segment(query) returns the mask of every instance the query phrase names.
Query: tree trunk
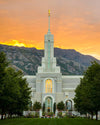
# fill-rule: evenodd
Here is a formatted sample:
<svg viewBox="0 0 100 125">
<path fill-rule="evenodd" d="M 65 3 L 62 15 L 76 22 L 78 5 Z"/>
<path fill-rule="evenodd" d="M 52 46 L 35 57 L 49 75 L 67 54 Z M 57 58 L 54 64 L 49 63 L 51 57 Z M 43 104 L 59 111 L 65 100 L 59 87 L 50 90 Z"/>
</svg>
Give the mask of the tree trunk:
<svg viewBox="0 0 100 125">
<path fill-rule="evenodd" d="M 91 112 L 91 118 L 93 121 L 93 112 Z"/>
<path fill-rule="evenodd" d="M 1 120 L 3 120 L 3 114 L 1 114 Z"/>
<path fill-rule="evenodd" d="M 5 114 L 5 120 L 6 118 L 6 112 Z"/>
<path fill-rule="evenodd" d="M 96 111 L 96 120 L 98 120 L 98 111 Z"/>
<path fill-rule="evenodd" d="M 86 115 L 86 118 L 88 118 L 88 113 L 84 114 Z"/>
<path fill-rule="evenodd" d="M 10 114 L 10 118 L 12 118 L 12 114 Z"/>
<path fill-rule="evenodd" d="M 3 111 L 3 107 L 1 110 L 1 120 L 3 120 L 3 116 L 4 112 Z"/>
</svg>

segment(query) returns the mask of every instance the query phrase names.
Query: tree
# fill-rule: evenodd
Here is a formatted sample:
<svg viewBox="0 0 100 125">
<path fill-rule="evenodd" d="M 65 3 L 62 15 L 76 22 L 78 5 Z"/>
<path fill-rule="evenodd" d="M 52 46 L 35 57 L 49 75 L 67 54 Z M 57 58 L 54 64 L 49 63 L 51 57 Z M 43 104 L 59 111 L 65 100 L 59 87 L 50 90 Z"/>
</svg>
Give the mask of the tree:
<svg viewBox="0 0 100 125">
<path fill-rule="evenodd" d="M 4 52 L 1 52 L 0 55 L 0 93 L 2 91 L 2 87 L 4 86 L 2 86 L 4 82 L 5 74 L 6 76 L 5 70 L 9 63 L 6 58 L 6 56 Z"/>
<path fill-rule="evenodd" d="M 0 84 L 0 111 L 2 116 L 1 119 L 3 119 L 3 114 L 10 114 L 8 115 L 12 116 L 12 114 L 18 114 L 18 115 L 22 113 L 23 110 L 27 109 L 28 105 L 30 101 L 30 94 L 31 92 L 29 87 L 28 86 L 28 82 L 27 84 L 26 79 L 23 78 L 23 73 L 21 71 L 17 71 L 14 69 L 10 67 L 6 67 L 8 66 L 8 62 L 4 59 L 6 59 L 5 54 L 0 54 L 0 58 L 4 60 L 5 61 L 0 62 L 0 66 L 2 69 L 0 75 L 1 75 Z"/>
<path fill-rule="evenodd" d="M 5 71 L 5 69 L 8 65 L 9 63 L 6 58 L 6 56 L 4 52 L 0 52 L 0 75 L 3 75 L 1 73 Z M 2 78 L 1 76 L 0 79 Z"/>
<path fill-rule="evenodd" d="M 39 111 L 41 108 L 41 103 L 36 101 L 33 106 L 33 108 L 35 111 Z"/>
<path fill-rule="evenodd" d="M 31 98 L 30 93 L 31 95 L 31 90 L 29 89 L 32 89 L 28 87 L 28 83 L 27 83 L 26 79 L 23 78 L 23 76 L 22 72 L 19 72 L 18 80 L 17 80 L 19 85 L 20 91 L 20 95 L 18 99 L 17 105 L 18 107 L 17 106 L 18 111 L 17 114 L 22 112 L 23 110 L 27 110 L 28 108 L 28 106 L 31 102 Z"/>
<path fill-rule="evenodd" d="M 81 84 L 77 86 L 77 89 L 75 90 L 76 94 L 74 100 L 75 104 L 75 108 L 82 114 L 86 114 L 88 112 L 89 114 L 90 112 L 93 117 L 93 108 L 90 97 L 92 96 L 90 96 L 89 87 L 86 85 L 83 84 L 83 80 L 81 80 Z M 88 87 L 88 90 L 86 90 L 87 88 Z"/>
<path fill-rule="evenodd" d="M 45 111 L 45 103 L 43 103 L 43 108 L 42 109 L 44 113 Z"/>
<path fill-rule="evenodd" d="M 54 108 L 53 106 L 54 110 L 54 114 L 55 114 L 56 108 L 56 101 L 54 104 Z"/>
<path fill-rule="evenodd" d="M 91 113 L 93 119 L 93 113 L 97 114 L 96 115 L 96 121 L 98 118 L 98 112 L 100 109 L 100 64 L 99 64 L 96 62 L 92 62 L 92 65 L 89 67 L 88 68 L 86 72 L 84 73 L 84 77 L 82 78 L 80 83 L 77 87 L 75 91 L 76 94 L 75 95 L 74 102 L 75 100 L 75 107 L 79 112 L 84 113 Z"/>
<path fill-rule="evenodd" d="M 2 98 L 3 92 L 3 90 L 5 86 L 4 82 L 6 73 L 5 70 L 8 65 L 8 60 L 7 62 L 6 56 L 4 52 L 1 52 L 0 55 L 0 111 L 2 115 L 1 119 L 3 119 L 3 114 L 5 111 L 4 110 L 6 109 L 1 108 L 3 104 L 2 100 L 3 96 Z"/>
<path fill-rule="evenodd" d="M 65 107 L 63 101 L 59 102 L 57 105 L 57 109 L 60 110 L 64 110 Z"/>
</svg>

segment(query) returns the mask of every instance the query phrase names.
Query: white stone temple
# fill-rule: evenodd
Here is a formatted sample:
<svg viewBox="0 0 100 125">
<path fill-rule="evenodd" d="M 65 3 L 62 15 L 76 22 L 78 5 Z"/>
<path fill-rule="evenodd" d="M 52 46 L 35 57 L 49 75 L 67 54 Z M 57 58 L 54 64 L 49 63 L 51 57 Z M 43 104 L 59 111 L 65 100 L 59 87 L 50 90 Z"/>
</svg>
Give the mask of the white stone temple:
<svg viewBox="0 0 100 125">
<path fill-rule="evenodd" d="M 32 104 L 37 101 L 41 103 L 43 109 L 43 105 L 44 107 L 45 112 L 53 112 L 54 110 L 54 104 L 56 104 L 62 101 L 64 102 L 67 111 L 70 110 L 74 110 L 74 102 L 73 100 L 75 93 L 74 91 L 77 86 L 80 82 L 80 78 L 82 78 L 82 76 L 76 76 L 78 75 L 73 76 L 65 75 L 67 76 L 61 74 L 60 67 L 58 66 L 56 66 L 56 57 L 54 57 L 54 35 L 51 34 L 50 27 L 50 10 L 48 13 L 48 31 L 46 35 L 44 37 L 44 56 L 42 59 L 42 65 L 38 67 L 38 72 L 37 70 L 36 76 L 31 75 L 33 76 L 28 75 L 24 77 L 26 78 L 28 83 L 31 88 L 32 92 L 32 99 L 31 97 Z"/>
</svg>

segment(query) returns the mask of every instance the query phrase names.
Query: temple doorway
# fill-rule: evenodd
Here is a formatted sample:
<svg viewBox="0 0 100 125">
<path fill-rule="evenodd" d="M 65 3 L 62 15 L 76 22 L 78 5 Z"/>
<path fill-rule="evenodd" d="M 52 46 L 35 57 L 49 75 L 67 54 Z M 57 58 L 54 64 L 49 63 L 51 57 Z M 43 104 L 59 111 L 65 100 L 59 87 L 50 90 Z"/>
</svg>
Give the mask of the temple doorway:
<svg viewBox="0 0 100 125">
<path fill-rule="evenodd" d="M 72 101 L 71 100 L 67 100 L 66 103 L 66 110 L 68 111 L 72 111 Z"/>
<path fill-rule="evenodd" d="M 45 111 L 48 112 L 52 112 L 52 102 L 53 102 L 51 97 L 47 97 L 45 100 Z"/>
</svg>

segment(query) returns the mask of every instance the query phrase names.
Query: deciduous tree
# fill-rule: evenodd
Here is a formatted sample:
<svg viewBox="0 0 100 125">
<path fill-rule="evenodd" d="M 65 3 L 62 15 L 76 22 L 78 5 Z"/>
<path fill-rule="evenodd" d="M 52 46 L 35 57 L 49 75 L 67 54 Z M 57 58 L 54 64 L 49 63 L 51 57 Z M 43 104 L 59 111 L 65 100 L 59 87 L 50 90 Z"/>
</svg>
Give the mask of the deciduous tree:
<svg viewBox="0 0 100 125">
<path fill-rule="evenodd" d="M 76 92 L 74 100 L 75 102 L 75 106 L 78 111 L 84 113 L 89 112 L 87 113 L 91 113 L 93 119 L 93 113 L 97 114 L 96 115 L 96 119 L 98 119 L 98 112 L 100 109 L 100 64 L 99 64 L 96 62 L 92 62 L 92 64 L 87 70 L 84 75 L 84 76 L 81 80 L 80 84 L 78 86 L 75 91 Z"/>
</svg>

